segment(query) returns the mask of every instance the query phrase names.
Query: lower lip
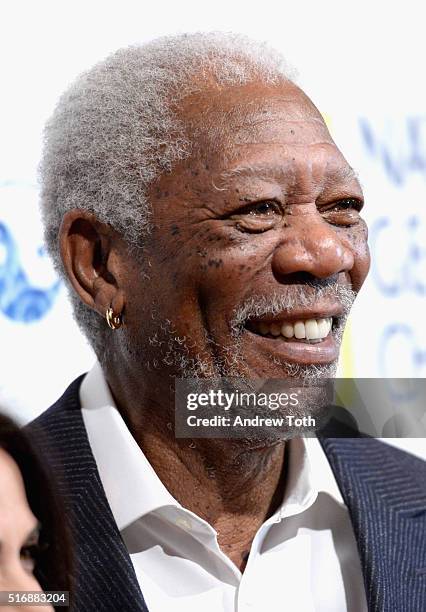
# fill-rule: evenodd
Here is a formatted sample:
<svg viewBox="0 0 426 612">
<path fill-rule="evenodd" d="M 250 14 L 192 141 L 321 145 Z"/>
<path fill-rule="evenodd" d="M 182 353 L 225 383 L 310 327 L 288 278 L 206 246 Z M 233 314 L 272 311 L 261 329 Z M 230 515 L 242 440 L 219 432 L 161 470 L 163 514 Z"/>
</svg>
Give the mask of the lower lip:
<svg viewBox="0 0 426 612">
<path fill-rule="evenodd" d="M 250 341 L 256 343 L 256 349 L 270 357 L 276 357 L 288 362 L 303 364 L 326 364 L 331 363 L 337 360 L 339 351 L 334 337 L 331 333 L 319 343 L 312 344 L 285 339 L 279 336 L 274 338 L 259 335 L 249 330 L 246 331 L 250 336 Z"/>
</svg>

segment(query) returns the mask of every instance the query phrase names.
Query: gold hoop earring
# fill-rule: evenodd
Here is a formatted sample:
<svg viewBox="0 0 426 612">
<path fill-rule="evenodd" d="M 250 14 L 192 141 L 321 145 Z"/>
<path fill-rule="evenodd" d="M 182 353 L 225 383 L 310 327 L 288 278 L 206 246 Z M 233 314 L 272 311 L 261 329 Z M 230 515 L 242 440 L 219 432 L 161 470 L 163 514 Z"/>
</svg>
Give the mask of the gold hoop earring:
<svg viewBox="0 0 426 612">
<path fill-rule="evenodd" d="M 122 319 L 121 314 L 115 315 L 114 314 L 113 309 L 111 306 L 106 310 L 105 317 L 108 325 L 112 330 L 116 330 L 122 326 Z"/>
</svg>

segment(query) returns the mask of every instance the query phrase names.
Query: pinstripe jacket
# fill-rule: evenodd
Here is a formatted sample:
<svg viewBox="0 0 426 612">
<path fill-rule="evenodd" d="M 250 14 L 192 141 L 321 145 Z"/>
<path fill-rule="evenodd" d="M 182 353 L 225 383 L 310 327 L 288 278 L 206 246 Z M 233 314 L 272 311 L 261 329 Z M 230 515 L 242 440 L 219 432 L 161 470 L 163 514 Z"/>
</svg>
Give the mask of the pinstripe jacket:
<svg viewBox="0 0 426 612">
<path fill-rule="evenodd" d="M 426 612 L 426 462 L 371 438 L 339 438 L 321 437 L 321 442 L 350 513 L 361 561 L 369 610 L 392 612 Z M 124 545 L 105 496 L 83 422 L 79 397 L 81 377 L 73 382 L 57 402 L 30 425 L 42 452 L 56 476 L 58 488 L 64 499 L 72 528 L 76 561 L 75 589 L 71 595 L 72 609 L 79 612 L 148 612 L 129 556 Z"/>
</svg>

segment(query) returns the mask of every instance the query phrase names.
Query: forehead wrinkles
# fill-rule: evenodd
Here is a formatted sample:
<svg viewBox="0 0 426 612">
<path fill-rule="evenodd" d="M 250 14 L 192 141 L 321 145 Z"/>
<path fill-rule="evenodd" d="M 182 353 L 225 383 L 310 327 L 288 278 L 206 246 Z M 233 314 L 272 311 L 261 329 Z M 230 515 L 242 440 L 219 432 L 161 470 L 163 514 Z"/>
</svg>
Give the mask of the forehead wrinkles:
<svg viewBox="0 0 426 612">
<path fill-rule="evenodd" d="M 194 147 L 193 152 L 198 151 L 201 159 L 209 157 L 209 167 L 223 170 L 228 166 L 234 167 L 237 159 L 241 160 L 241 167 L 253 166 L 245 173 L 253 177 L 267 174 L 267 166 L 259 172 L 259 156 L 266 157 L 274 155 L 280 168 L 288 176 L 295 173 L 294 166 L 300 166 L 307 156 L 330 157 L 330 147 L 337 148 L 322 119 L 312 115 L 305 119 L 289 118 L 282 112 L 277 113 L 275 109 L 268 109 L 264 112 L 245 112 L 244 116 L 237 111 L 232 116 L 219 113 L 209 113 L 208 119 L 192 133 Z M 236 169 L 229 171 L 235 175 L 243 175 Z M 225 171 L 223 179 L 228 178 Z"/>
<path fill-rule="evenodd" d="M 291 82 L 284 82 L 277 86 L 271 86 L 261 82 L 252 82 L 241 86 L 220 88 L 216 87 L 201 87 L 199 91 L 187 97 L 180 106 L 179 113 L 191 132 L 202 133 L 221 126 L 227 131 L 243 130 L 256 125 L 260 128 L 271 122 L 284 122 L 297 124 L 299 122 L 311 122 L 326 129 L 320 113 L 303 91 Z"/>
<path fill-rule="evenodd" d="M 328 130 L 322 118 L 316 108 L 303 101 L 286 101 L 285 107 L 282 99 L 265 101 L 265 104 L 254 107 L 248 105 L 237 108 L 230 113 L 227 124 L 228 128 L 232 134 L 235 144 L 250 142 L 265 139 L 275 142 L 285 141 L 291 143 L 296 143 L 308 139 L 320 139 L 332 142 Z"/>
<path fill-rule="evenodd" d="M 240 186 L 246 181 L 278 182 L 285 190 L 297 194 L 309 193 L 313 190 L 322 190 L 333 186 L 336 182 L 343 183 L 356 180 L 356 175 L 353 169 L 345 162 L 343 158 L 337 159 L 335 155 L 330 156 L 330 146 L 318 144 L 309 147 L 316 152 L 313 156 L 300 155 L 294 150 L 290 156 L 284 148 L 282 155 L 276 156 L 276 162 L 272 164 L 268 161 L 258 161 L 248 154 L 248 158 L 252 157 L 251 161 L 241 163 L 220 173 L 215 181 L 216 188 L 223 190 L 231 189 L 237 182 Z"/>
<path fill-rule="evenodd" d="M 192 124 L 198 137 L 202 135 L 204 139 L 212 141 L 218 147 L 225 143 L 229 146 L 238 146 L 244 144 L 264 144 L 269 143 L 302 145 L 317 142 L 333 142 L 325 123 L 319 114 L 307 113 L 296 107 L 288 112 L 282 108 L 258 108 L 254 109 L 244 105 L 225 112 L 215 109 L 210 109 L 203 117 L 203 122 L 199 124 Z M 218 137 L 223 141 L 218 143 Z"/>
<path fill-rule="evenodd" d="M 300 142 L 301 131 L 311 127 L 313 132 L 317 135 L 317 139 L 322 141 L 326 140 L 332 142 L 321 120 L 315 118 L 309 119 L 293 120 L 277 116 L 273 116 L 268 119 L 264 118 L 258 118 L 250 120 L 243 124 L 232 126 L 233 142 L 234 146 L 245 144 L 263 144 L 268 143 L 275 144 L 305 144 Z"/>
<path fill-rule="evenodd" d="M 297 183 L 297 175 L 302 165 L 306 165 L 307 158 L 317 156 L 317 151 L 322 145 L 336 147 L 318 110 L 299 88 L 293 85 L 286 85 L 284 91 L 265 89 L 255 91 L 244 87 L 224 92 L 210 91 L 208 97 L 206 90 L 185 101 L 182 118 L 188 129 L 188 135 L 192 143 L 192 160 L 198 159 L 205 167 L 210 175 L 216 174 L 213 185 L 221 189 L 225 186 L 221 180 L 229 177 L 217 175 L 227 168 L 234 167 L 237 160 L 241 160 L 241 165 L 247 166 L 255 161 L 252 174 L 252 178 L 259 174 L 256 167 L 259 162 L 275 157 L 275 166 L 282 166 L 288 182 Z"/>
</svg>

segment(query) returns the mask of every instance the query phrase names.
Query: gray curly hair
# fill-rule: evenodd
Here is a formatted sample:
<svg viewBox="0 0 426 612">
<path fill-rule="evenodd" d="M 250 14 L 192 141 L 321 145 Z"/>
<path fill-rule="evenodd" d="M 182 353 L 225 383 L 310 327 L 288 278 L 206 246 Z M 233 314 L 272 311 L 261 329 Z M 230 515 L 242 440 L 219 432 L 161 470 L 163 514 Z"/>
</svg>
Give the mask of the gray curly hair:
<svg viewBox="0 0 426 612">
<path fill-rule="evenodd" d="M 171 170 L 174 163 L 190 156 L 192 148 L 176 109 L 184 98 L 202 87 L 204 81 L 214 79 L 218 85 L 238 85 L 261 79 L 271 83 L 294 78 L 282 56 L 265 44 L 256 42 L 241 35 L 213 32 L 163 37 L 148 43 L 119 50 L 80 76 L 61 97 L 52 116 L 45 127 L 44 151 L 39 170 L 41 189 L 41 206 L 47 247 L 56 269 L 68 285 L 76 320 L 100 358 L 105 349 L 105 324 L 95 312 L 84 305 L 70 287 L 60 259 L 58 235 L 64 213 L 74 208 L 84 209 L 119 232 L 132 247 L 143 248 L 143 238 L 151 229 L 150 205 L 147 199 L 148 188 L 161 173 Z"/>
</svg>

